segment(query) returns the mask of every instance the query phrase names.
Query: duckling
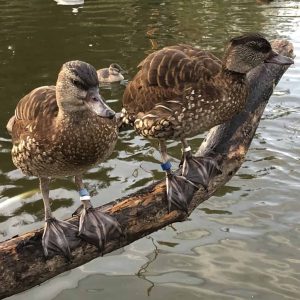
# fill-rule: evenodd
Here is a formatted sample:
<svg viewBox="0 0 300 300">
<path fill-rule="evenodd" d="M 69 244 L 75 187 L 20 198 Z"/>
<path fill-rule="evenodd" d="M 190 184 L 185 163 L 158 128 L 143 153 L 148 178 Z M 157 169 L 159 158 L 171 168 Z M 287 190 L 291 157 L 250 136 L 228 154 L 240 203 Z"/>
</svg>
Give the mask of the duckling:
<svg viewBox="0 0 300 300">
<path fill-rule="evenodd" d="M 261 34 L 254 33 L 236 37 L 230 40 L 223 61 L 208 52 L 184 44 L 166 47 L 151 54 L 138 65 L 140 69 L 133 79 L 127 86 L 124 93 L 122 115 L 124 122 L 132 125 L 139 134 L 147 138 L 153 138 L 158 140 L 163 163 L 160 165 L 167 175 L 166 186 L 169 211 L 172 207 L 187 211 L 189 202 L 195 190 L 199 188 L 199 184 L 206 188 L 213 177 L 221 171 L 215 159 L 207 157 L 193 157 L 186 138 L 202 133 L 213 127 L 229 120 L 236 114 L 243 110 L 245 106 L 249 89 L 246 76 L 249 71 L 266 62 L 287 65 L 294 63 L 291 59 L 275 53 L 270 44 Z M 171 172 L 171 164 L 167 153 L 166 140 L 181 140 L 183 153 L 181 170 L 178 175 Z"/>
<path fill-rule="evenodd" d="M 97 72 L 98 78 L 100 83 L 108 83 L 119 82 L 123 80 L 124 80 L 124 76 L 122 74 L 125 72 L 123 68 L 119 65 L 115 63 L 113 63 L 107 68 L 99 69 Z"/>
<path fill-rule="evenodd" d="M 38 177 L 44 204 L 45 214 L 45 226 L 42 241 L 44 252 L 46 257 L 50 254 L 59 253 L 70 259 L 71 255 L 71 249 L 80 242 L 78 236 L 97 246 L 102 251 L 108 235 L 116 231 L 121 232 L 119 223 L 113 218 L 94 209 L 90 201 L 90 196 L 83 183 L 82 176 L 86 171 L 108 158 L 112 152 L 117 141 L 118 131 L 117 122 L 114 111 L 109 108 L 99 93 L 99 83 L 96 71 L 90 64 L 80 61 L 72 61 L 64 63 L 58 75 L 56 86 L 43 86 L 35 89 L 21 99 L 17 105 L 14 116 L 8 121 L 7 128 L 12 137 L 12 161 L 25 175 Z M 50 179 L 65 176 L 74 176 L 79 195 L 84 208 L 80 217 L 79 227 L 68 222 L 57 220 L 52 213 L 49 201 L 49 187 Z"/>
</svg>

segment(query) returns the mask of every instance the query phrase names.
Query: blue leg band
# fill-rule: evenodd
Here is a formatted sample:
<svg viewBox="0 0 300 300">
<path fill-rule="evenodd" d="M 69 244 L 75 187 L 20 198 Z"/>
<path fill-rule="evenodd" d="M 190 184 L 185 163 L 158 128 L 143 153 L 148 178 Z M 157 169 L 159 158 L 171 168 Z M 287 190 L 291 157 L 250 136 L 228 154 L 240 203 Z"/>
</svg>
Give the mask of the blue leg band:
<svg viewBox="0 0 300 300">
<path fill-rule="evenodd" d="M 161 163 L 161 167 L 163 171 L 169 171 L 171 168 L 172 167 L 170 161 L 168 161 L 164 163 Z"/>
<path fill-rule="evenodd" d="M 79 193 L 80 197 L 89 196 L 89 191 L 88 193 L 87 189 L 83 188 L 79 190 Z"/>
<path fill-rule="evenodd" d="M 83 201 L 88 201 L 90 200 L 90 196 L 88 191 L 86 190 L 88 189 L 83 188 L 79 190 L 80 200 Z"/>
</svg>

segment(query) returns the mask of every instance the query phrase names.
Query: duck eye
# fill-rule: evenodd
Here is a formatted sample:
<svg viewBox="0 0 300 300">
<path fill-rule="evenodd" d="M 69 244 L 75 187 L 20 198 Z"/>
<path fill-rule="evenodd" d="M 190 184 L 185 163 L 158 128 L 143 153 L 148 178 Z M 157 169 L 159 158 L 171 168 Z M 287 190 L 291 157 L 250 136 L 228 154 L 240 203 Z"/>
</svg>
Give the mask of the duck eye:
<svg viewBox="0 0 300 300">
<path fill-rule="evenodd" d="M 71 80 L 73 85 L 74 85 L 78 88 L 84 90 L 86 90 L 86 88 L 85 84 L 78 80 L 74 79 Z"/>
<path fill-rule="evenodd" d="M 253 41 L 249 43 L 250 48 L 254 49 L 254 50 L 262 52 L 266 52 L 270 51 L 270 46 L 269 48 L 268 44 L 261 42 L 255 42 Z"/>
</svg>

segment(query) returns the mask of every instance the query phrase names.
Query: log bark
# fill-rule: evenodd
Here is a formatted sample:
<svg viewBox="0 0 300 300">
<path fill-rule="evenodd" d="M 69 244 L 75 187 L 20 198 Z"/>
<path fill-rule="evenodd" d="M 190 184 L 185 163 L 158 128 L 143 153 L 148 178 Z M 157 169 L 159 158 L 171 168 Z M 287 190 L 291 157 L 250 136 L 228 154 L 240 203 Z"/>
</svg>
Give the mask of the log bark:
<svg viewBox="0 0 300 300">
<path fill-rule="evenodd" d="M 217 189 L 225 184 L 235 174 L 242 164 L 266 105 L 273 91 L 274 87 L 288 68 L 272 64 L 268 64 L 255 69 L 249 76 L 251 90 L 246 109 L 227 123 L 211 129 L 207 137 L 198 150 L 197 156 L 207 156 L 216 157 L 223 172 L 212 180 L 207 190 L 200 188 L 195 194 L 189 206 L 189 214 L 201 203 L 211 197 Z M 58 255 L 46 260 L 44 256 L 41 241 L 43 229 L 39 229 L 0 243 L 0 299 L 23 291 L 39 284 L 61 273 L 79 266 L 101 255 L 95 246 L 82 242 L 72 253 L 73 259 L 67 262 L 64 257 Z M 184 221 L 189 215 L 177 210 L 168 212 L 165 185 L 164 181 L 160 181 L 142 189 L 135 193 L 107 204 L 96 209 L 104 211 L 116 218 L 120 223 L 124 233 L 122 237 L 113 237 L 107 243 L 103 254 L 113 251 L 164 227 L 169 224 L 180 221 Z M 286 41 L 278 40 L 273 42 L 273 48 L 287 56 L 293 57 L 293 45 Z M 78 224 L 78 216 L 68 219 L 69 222 Z"/>
</svg>

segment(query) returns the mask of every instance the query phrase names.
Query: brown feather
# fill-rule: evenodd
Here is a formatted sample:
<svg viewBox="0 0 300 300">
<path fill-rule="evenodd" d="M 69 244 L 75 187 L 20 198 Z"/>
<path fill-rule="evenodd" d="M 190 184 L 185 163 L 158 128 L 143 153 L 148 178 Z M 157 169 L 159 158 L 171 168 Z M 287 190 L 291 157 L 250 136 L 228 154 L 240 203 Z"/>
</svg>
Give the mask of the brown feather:
<svg viewBox="0 0 300 300">
<path fill-rule="evenodd" d="M 19 168 L 27 175 L 54 177 L 67 176 L 81 174 L 96 164 L 106 159 L 111 153 L 117 140 L 117 127 L 116 120 L 111 120 L 107 118 L 101 118 L 89 110 L 84 111 L 79 113 L 75 112 L 70 114 L 59 114 L 59 109 L 56 98 L 56 90 L 55 86 L 46 86 L 35 89 L 27 95 L 22 98 L 16 107 L 15 114 L 8 122 L 7 127 L 11 132 L 13 145 L 12 154 L 12 158 L 15 165 Z"/>
<path fill-rule="evenodd" d="M 50 128 L 53 124 L 58 112 L 58 108 L 56 100 L 55 91 L 55 86 L 43 86 L 35 89 L 21 99 L 17 105 L 15 111 L 14 122 L 12 128 L 11 128 L 13 143 L 18 143 L 20 139 L 22 139 L 27 136 L 31 136 L 35 135 L 44 134 L 50 132 Z"/>
<path fill-rule="evenodd" d="M 237 103 L 228 108 L 226 102 L 229 97 L 231 86 L 233 82 L 231 76 L 221 76 L 223 68 L 220 60 L 211 53 L 186 45 L 182 44 L 164 48 L 149 55 L 139 65 L 140 70 L 126 88 L 123 97 L 123 103 L 126 113 L 125 117 L 131 124 L 136 120 L 135 127 L 138 133 L 148 137 L 165 138 L 184 138 L 206 130 L 229 119 L 232 114 L 242 108 L 245 103 Z M 236 89 L 242 99 L 246 92 L 244 78 L 236 78 Z"/>
<path fill-rule="evenodd" d="M 217 58 L 208 52 L 200 50 L 188 45 L 177 45 L 164 48 L 151 54 L 139 64 L 140 71 L 136 75 L 132 81 L 128 85 L 124 93 L 123 100 L 123 104 L 129 115 L 134 115 L 138 112 L 143 111 L 145 112 L 151 110 L 157 103 L 162 102 L 166 99 L 176 98 L 182 96 L 185 89 L 191 86 L 196 86 L 199 79 L 207 78 L 208 79 L 217 74 L 221 69 L 221 61 Z"/>
</svg>

